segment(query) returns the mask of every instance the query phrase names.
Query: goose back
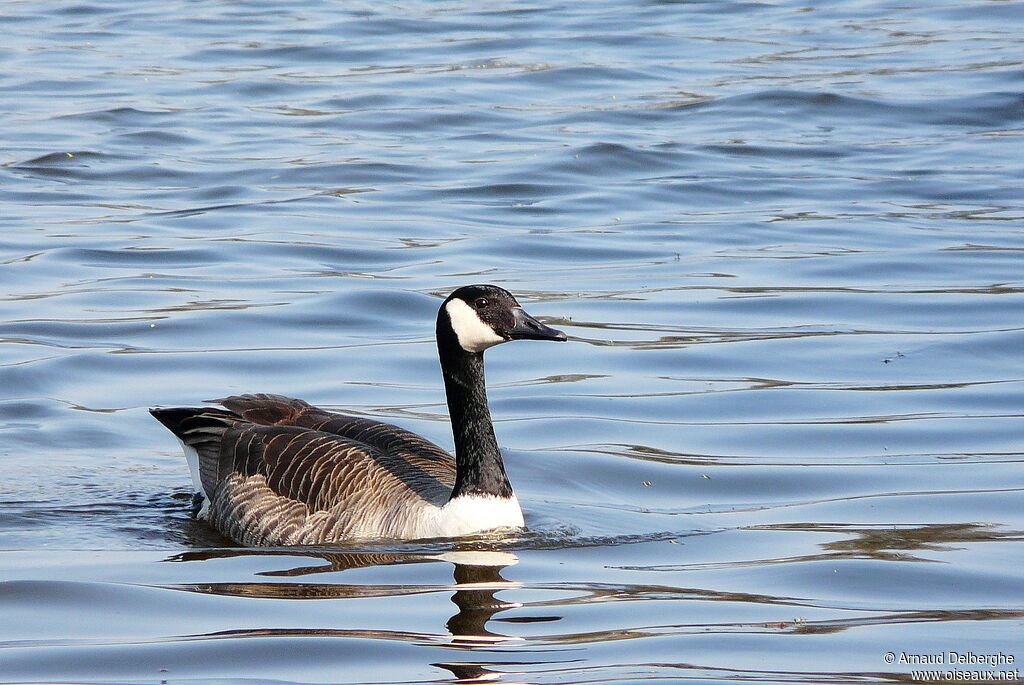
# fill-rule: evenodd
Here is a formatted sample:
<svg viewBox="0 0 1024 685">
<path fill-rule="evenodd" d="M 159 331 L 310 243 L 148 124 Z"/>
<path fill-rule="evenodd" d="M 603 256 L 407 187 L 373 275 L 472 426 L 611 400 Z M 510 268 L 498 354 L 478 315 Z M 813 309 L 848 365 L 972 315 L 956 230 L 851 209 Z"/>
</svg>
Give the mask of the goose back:
<svg viewBox="0 0 1024 685">
<path fill-rule="evenodd" d="M 229 397 L 219 401 L 227 410 L 209 408 L 152 410 L 155 417 L 175 433 L 188 449 L 192 449 L 202 490 L 209 502 L 204 508 L 211 523 L 229 537 L 245 545 L 311 544 L 357 537 L 428 537 L 435 534 L 437 514 L 450 496 L 455 479 L 455 461 L 448 453 L 420 436 L 387 423 L 332 413 L 295 399 L 266 394 Z"/>
</svg>

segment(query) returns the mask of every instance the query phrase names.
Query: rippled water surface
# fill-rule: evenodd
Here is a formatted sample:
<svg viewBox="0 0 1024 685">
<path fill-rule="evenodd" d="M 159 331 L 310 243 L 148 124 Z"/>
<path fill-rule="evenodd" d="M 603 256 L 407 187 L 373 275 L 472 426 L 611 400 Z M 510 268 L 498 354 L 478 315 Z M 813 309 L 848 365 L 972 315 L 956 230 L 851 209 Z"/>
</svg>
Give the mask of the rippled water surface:
<svg viewBox="0 0 1024 685">
<path fill-rule="evenodd" d="M 1024 3 L 1008 1 L 792 2 L 361 3 L 358 2 L 3 2 L 0 15 L 0 580 L 0 683 L 261 683 L 757 681 L 794 682 L 906 681 L 910 655 L 1003 653 L 1024 662 L 1024 421 L 1024 57 L 1020 41 Z M 567 345 L 520 342 L 487 352 L 492 413 L 531 530 L 510 538 L 285 550 L 241 550 L 189 516 L 189 476 L 173 437 L 147 415 L 147 406 L 186 405 L 236 392 L 270 391 L 405 425 L 448 447 L 451 441 L 432 337 L 438 298 L 469 282 L 496 282 L 517 293 L 531 312 L 571 335 Z"/>
</svg>

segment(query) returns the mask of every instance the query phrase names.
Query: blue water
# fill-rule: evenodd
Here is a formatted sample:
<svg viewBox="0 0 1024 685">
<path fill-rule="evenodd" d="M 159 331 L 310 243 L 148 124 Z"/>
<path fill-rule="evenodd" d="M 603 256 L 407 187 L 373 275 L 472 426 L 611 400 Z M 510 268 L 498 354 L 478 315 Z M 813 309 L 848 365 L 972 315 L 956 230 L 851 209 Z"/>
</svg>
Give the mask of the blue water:
<svg viewBox="0 0 1024 685">
<path fill-rule="evenodd" d="M 7 2 L 0 8 L 0 553 L 0 683 L 92 683 L 735 682 L 906 681 L 914 655 L 947 654 L 939 670 L 1007 672 L 1024 662 L 1024 470 L 1024 56 L 1020 41 L 1024 3 L 1007 0 L 818 3 L 768 2 L 388 3 L 142 2 Z M 468 282 L 495 282 L 515 292 L 530 312 L 571 335 L 567 345 L 520 342 L 487 352 L 489 391 L 499 439 L 530 530 L 501 539 L 361 544 L 331 549 L 241 550 L 189 515 L 190 479 L 174 438 L 148 416 L 147 406 L 187 405 L 237 392 L 269 391 L 400 424 L 448 447 L 451 440 L 432 338 L 434 312 L 447 291 Z M 1014 665 L 949 665 L 948 652 L 1011 655 Z"/>
</svg>

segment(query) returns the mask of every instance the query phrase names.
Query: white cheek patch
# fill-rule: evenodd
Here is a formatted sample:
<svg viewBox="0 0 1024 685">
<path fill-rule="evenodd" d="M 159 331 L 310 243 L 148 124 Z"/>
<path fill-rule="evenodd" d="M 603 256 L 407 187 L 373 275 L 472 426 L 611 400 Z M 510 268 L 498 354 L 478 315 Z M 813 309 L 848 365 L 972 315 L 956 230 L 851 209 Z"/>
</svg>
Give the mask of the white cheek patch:
<svg viewBox="0 0 1024 685">
<path fill-rule="evenodd" d="M 481 320 L 475 311 L 461 299 L 456 298 L 449 301 L 445 306 L 451 324 L 461 347 L 468 352 L 481 352 L 488 348 L 507 341 Z"/>
</svg>

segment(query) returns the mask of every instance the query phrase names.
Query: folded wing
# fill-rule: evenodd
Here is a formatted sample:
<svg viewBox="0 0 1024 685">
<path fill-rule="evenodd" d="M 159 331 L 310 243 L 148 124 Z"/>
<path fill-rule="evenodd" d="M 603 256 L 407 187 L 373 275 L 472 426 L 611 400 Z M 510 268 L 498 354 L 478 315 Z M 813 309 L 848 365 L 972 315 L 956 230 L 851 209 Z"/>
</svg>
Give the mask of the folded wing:
<svg viewBox="0 0 1024 685">
<path fill-rule="evenodd" d="M 414 537 L 419 520 L 433 516 L 450 496 L 456 470 L 451 456 L 429 441 L 389 424 L 327 412 L 301 401 L 273 395 L 243 395 L 219 401 L 227 410 L 208 408 L 153 409 L 154 416 L 175 433 L 193 455 L 202 489 L 209 502 L 207 518 L 220 530 L 238 542 L 249 545 L 312 544 L 366 536 Z"/>
</svg>

